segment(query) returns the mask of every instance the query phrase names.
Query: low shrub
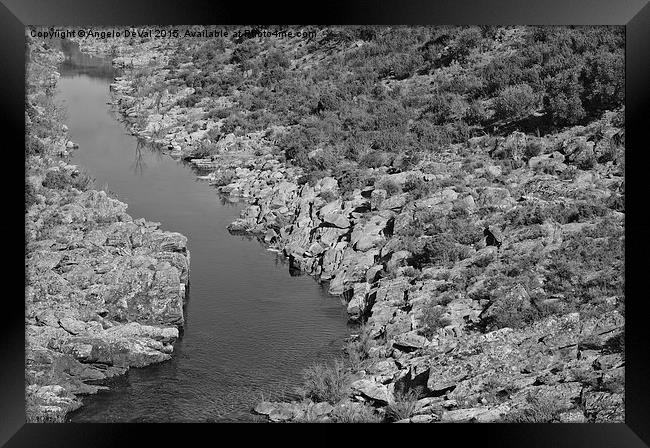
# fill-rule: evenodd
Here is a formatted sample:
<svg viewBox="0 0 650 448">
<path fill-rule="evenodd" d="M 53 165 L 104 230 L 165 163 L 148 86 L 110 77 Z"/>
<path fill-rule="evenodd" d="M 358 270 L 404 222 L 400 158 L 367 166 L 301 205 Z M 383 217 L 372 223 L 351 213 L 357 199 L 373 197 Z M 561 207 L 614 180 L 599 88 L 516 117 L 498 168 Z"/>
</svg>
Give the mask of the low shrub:
<svg viewBox="0 0 650 448">
<path fill-rule="evenodd" d="M 218 187 L 220 186 L 224 186 L 229 184 L 234 180 L 235 176 L 233 172 L 229 171 L 225 171 L 221 172 L 216 172 L 215 175 L 215 180 L 213 181 L 214 185 Z"/>
<path fill-rule="evenodd" d="M 215 120 L 224 119 L 230 116 L 232 112 L 232 110 L 217 107 L 210 110 L 205 114 L 204 118 L 206 119 L 210 119 Z"/>
<path fill-rule="evenodd" d="M 424 307 L 421 322 L 422 326 L 421 331 L 425 337 L 431 337 L 435 335 L 438 329 L 443 328 L 451 323 L 451 322 L 448 318 L 444 317 L 445 311 L 444 306 L 439 305 L 437 300 L 432 300 Z"/>
<path fill-rule="evenodd" d="M 618 295 L 623 296 L 625 287 L 624 274 L 624 246 L 623 229 L 602 221 L 593 232 L 585 231 L 567 236 L 559 249 L 553 252 L 552 257 L 544 264 L 547 280 L 544 287 L 549 294 L 563 294 L 566 302 L 575 308 L 582 310 L 599 302 L 602 298 Z"/>
<path fill-rule="evenodd" d="M 533 157 L 535 157 L 542 153 L 543 149 L 543 145 L 539 142 L 535 141 L 532 141 L 528 142 L 524 150 L 524 156 L 529 159 Z"/>
<path fill-rule="evenodd" d="M 301 176 L 297 179 L 297 183 L 300 185 L 308 184 L 313 187 L 321 179 L 328 176 L 330 174 L 326 171 L 322 170 L 313 170 Z"/>
<path fill-rule="evenodd" d="M 431 184 L 426 181 L 420 177 L 414 175 L 410 175 L 406 180 L 403 189 L 404 192 L 408 192 L 415 200 L 428 196 L 431 190 Z"/>
<path fill-rule="evenodd" d="M 386 191 L 388 197 L 398 194 L 402 192 L 402 190 L 398 184 L 393 180 L 389 178 L 384 178 L 375 182 L 375 189 L 382 189 Z"/>
<path fill-rule="evenodd" d="M 497 117 L 504 119 L 514 119 L 523 117 L 528 115 L 537 107 L 539 100 L 537 96 L 530 85 L 526 84 L 521 84 L 506 87 L 500 92 L 495 101 L 495 113 Z"/>
<path fill-rule="evenodd" d="M 591 203 L 583 200 L 570 203 L 559 203 L 547 205 L 531 204 L 527 204 L 521 205 L 506 213 L 506 219 L 512 226 L 527 226 L 543 224 L 545 220 L 552 220 L 562 224 L 577 222 L 583 222 L 607 215 L 609 209 L 607 202 L 601 204 L 597 203 Z"/>
<path fill-rule="evenodd" d="M 516 329 L 523 328 L 529 325 L 539 317 L 538 311 L 525 301 L 518 299 L 510 295 L 506 295 L 493 301 L 489 309 L 490 311 L 489 317 L 485 318 L 482 323 L 489 330 L 504 328 L 512 328 Z"/>
<path fill-rule="evenodd" d="M 25 182 L 25 212 L 28 212 L 27 211 L 31 205 L 33 205 L 36 201 L 36 191 L 34 187 L 33 187 L 31 183 Z"/>
<path fill-rule="evenodd" d="M 457 262 L 470 256 L 470 248 L 459 243 L 447 232 L 442 234 L 437 234 L 423 241 L 420 248 L 414 247 L 412 251 L 415 267 L 420 268 L 425 265 L 429 264 L 434 265 L 447 266 Z"/>
<path fill-rule="evenodd" d="M 386 419 L 390 422 L 394 422 L 409 418 L 414 414 L 418 407 L 417 402 L 419 398 L 419 394 L 417 390 L 411 390 L 407 391 L 403 390 L 396 390 L 394 394 L 395 400 L 386 407 Z"/>
<path fill-rule="evenodd" d="M 64 412 L 48 413 L 44 412 L 32 407 L 28 406 L 26 410 L 26 423 L 63 423 L 66 421 Z"/>
<path fill-rule="evenodd" d="M 557 422 L 559 414 L 568 409 L 565 405 L 546 397 L 542 398 L 533 397 L 529 395 L 527 398 L 528 406 L 522 409 L 517 410 L 504 416 L 502 421 L 509 423 L 546 423 Z"/>
<path fill-rule="evenodd" d="M 338 181 L 339 189 L 346 197 L 356 189 L 361 189 L 374 184 L 375 178 L 361 171 L 352 169 L 347 169 L 336 173 L 335 175 Z"/>
<path fill-rule="evenodd" d="M 364 324 L 359 329 L 358 337 L 350 340 L 345 347 L 345 351 L 347 354 L 349 363 L 354 370 L 358 370 L 362 368 L 365 362 L 369 357 L 369 353 L 370 349 L 373 345 L 369 327 Z"/>
<path fill-rule="evenodd" d="M 388 157 L 385 153 L 377 151 L 370 151 L 363 155 L 359 160 L 359 164 L 364 167 L 371 168 L 377 168 L 388 165 L 390 161 Z"/>
<path fill-rule="evenodd" d="M 418 276 L 419 272 L 418 270 L 411 266 L 408 266 L 403 269 L 401 273 L 403 276 L 413 278 Z"/>
<path fill-rule="evenodd" d="M 415 168 L 422 159 L 422 154 L 416 151 L 411 151 L 410 153 L 402 154 L 397 155 L 393 160 L 392 167 L 400 171 L 405 171 L 410 170 Z"/>
<path fill-rule="evenodd" d="M 335 408 L 331 415 L 334 422 L 339 423 L 379 423 L 383 420 L 381 418 L 371 405 L 352 403 L 345 403 L 347 404 Z"/>
<path fill-rule="evenodd" d="M 305 397 L 311 399 L 316 402 L 326 401 L 330 403 L 337 403 L 343 399 L 346 395 L 346 388 L 348 380 L 348 375 L 343 364 L 340 360 L 336 360 L 332 365 L 320 364 L 313 364 L 303 371 L 303 388 Z"/>
<path fill-rule="evenodd" d="M 43 186 L 51 189 L 64 190 L 70 187 L 83 191 L 89 190 L 94 180 L 86 173 L 82 172 L 69 172 L 61 170 L 56 170 L 54 171 L 48 171 L 42 183 Z"/>
<path fill-rule="evenodd" d="M 46 153 L 46 148 L 44 144 L 37 138 L 30 134 L 26 135 L 26 155 L 40 155 Z"/>
<path fill-rule="evenodd" d="M 57 212 L 52 212 L 54 213 L 49 214 L 42 220 L 42 224 L 40 230 L 41 237 L 47 238 L 55 227 L 62 224 L 62 219 L 61 215 Z"/>
</svg>

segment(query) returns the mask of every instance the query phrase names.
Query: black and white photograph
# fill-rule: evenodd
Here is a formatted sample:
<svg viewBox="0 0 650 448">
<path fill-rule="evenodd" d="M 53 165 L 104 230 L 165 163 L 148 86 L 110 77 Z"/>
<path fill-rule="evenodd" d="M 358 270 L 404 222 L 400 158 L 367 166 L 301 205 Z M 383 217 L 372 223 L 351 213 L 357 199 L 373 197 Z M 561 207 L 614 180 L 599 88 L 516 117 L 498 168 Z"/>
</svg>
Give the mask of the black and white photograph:
<svg viewBox="0 0 650 448">
<path fill-rule="evenodd" d="M 624 25 L 198 25 L 25 26 L 25 410 L 27 423 L 622 423 L 626 422 L 625 281 L 626 40 Z"/>
</svg>

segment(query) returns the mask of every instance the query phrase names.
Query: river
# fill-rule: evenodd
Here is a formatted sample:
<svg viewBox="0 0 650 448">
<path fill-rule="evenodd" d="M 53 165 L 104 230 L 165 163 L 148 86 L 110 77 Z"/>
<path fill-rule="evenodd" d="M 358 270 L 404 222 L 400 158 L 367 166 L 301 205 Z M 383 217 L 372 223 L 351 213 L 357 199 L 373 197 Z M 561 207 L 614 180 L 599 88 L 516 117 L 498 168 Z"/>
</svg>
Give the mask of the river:
<svg viewBox="0 0 650 448">
<path fill-rule="evenodd" d="M 311 363 L 327 361 L 341 355 L 343 340 L 349 333 L 345 308 L 311 277 L 291 277 L 284 259 L 278 254 L 266 250 L 258 241 L 229 234 L 225 227 L 237 217 L 243 205 L 230 203 L 221 198 L 213 187 L 197 179 L 191 167 L 137 141 L 125 128 L 109 105 L 109 85 L 116 75 L 108 60 L 83 55 L 73 43 L 63 43 L 66 59 L 60 69 L 56 98 L 66 109 L 70 138 L 79 145 L 71 161 L 95 178 L 95 188 L 107 188 L 128 204 L 128 212 L 132 217 L 161 222 L 161 228 L 182 233 L 187 237 L 191 258 L 190 293 L 186 308 L 186 324 L 170 361 L 140 369 L 135 368 L 111 384 L 110 390 L 84 398 L 84 406 L 69 417 L 72 422 L 189 422 L 258 420 L 250 411 L 255 402 L 293 387 L 301 379 L 301 371 Z"/>
</svg>

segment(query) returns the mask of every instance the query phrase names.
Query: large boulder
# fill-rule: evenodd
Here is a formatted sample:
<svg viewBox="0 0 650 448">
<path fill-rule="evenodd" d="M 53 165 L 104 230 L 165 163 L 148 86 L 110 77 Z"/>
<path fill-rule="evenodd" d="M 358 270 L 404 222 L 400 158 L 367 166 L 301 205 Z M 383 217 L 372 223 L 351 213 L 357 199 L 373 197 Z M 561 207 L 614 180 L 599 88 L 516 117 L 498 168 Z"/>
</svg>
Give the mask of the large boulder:
<svg viewBox="0 0 650 448">
<path fill-rule="evenodd" d="M 382 201 L 379 207 L 380 210 L 390 210 L 399 211 L 407 204 L 409 197 L 408 193 L 402 193 L 390 197 Z"/>
<path fill-rule="evenodd" d="M 340 264 L 334 275 L 334 279 L 330 282 L 329 291 L 330 294 L 337 295 L 343 294 L 346 290 L 351 289 L 351 284 L 365 279 L 366 271 L 375 264 L 375 259 L 379 252 L 377 249 L 371 249 L 365 252 L 358 252 L 348 246 L 343 252 Z"/>
<path fill-rule="evenodd" d="M 344 251 L 347 246 L 347 242 L 341 241 L 336 244 L 325 251 L 322 257 L 322 270 L 320 276 L 322 280 L 327 280 L 332 278 L 337 270 L 338 270 L 343 258 Z"/>
<path fill-rule="evenodd" d="M 357 251 L 365 251 L 374 247 L 384 240 L 383 232 L 388 222 L 388 219 L 379 215 L 375 215 L 369 219 L 366 223 L 356 225 L 353 230 L 350 238 L 350 242 Z"/>
<path fill-rule="evenodd" d="M 353 392 L 361 395 L 374 401 L 384 405 L 394 402 L 394 396 L 387 386 L 370 379 L 365 378 L 356 381 L 351 384 Z"/>
<path fill-rule="evenodd" d="M 365 282 L 354 284 L 353 289 L 352 297 L 347 306 L 347 312 L 350 319 L 355 320 L 362 318 L 367 311 L 369 304 L 367 299 L 367 295 L 369 290 L 369 284 Z"/>
<path fill-rule="evenodd" d="M 429 341 L 425 337 L 420 335 L 415 331 L 409 331 L 405 333 L 401 333 L 394 338 L 393 342 L 393 346 L 401 350 L 413 350 L 425 348 L 429 345 Z"/>
<path fill-rule="evenodd" d="M 440 422 L 444 423 L 467 423 L 472 422 L 481 423 L 498 422 L 509 412 L 509 406 L 505 403 L 495 407 L 486 406 L 460 409 L 443 412 Z"/>
<path fill-rule="evenodd" d="M 505 209 L 516 204 L 516 201 L 512 198 L 508 189 L 500 187 L 485 187 L 479 192 L 478 204 L 483 207 L 493 207 Z"/>
<path fill-rule="evenodd" d="M 338 199 L 332 201 L 325 205 L 319 210 L 318 215 L 325 225 L 341 228 L 346 228 L 350 227 L 350 223 L 347 212 L 342 209 L 342 200 Z"/>
</svg>

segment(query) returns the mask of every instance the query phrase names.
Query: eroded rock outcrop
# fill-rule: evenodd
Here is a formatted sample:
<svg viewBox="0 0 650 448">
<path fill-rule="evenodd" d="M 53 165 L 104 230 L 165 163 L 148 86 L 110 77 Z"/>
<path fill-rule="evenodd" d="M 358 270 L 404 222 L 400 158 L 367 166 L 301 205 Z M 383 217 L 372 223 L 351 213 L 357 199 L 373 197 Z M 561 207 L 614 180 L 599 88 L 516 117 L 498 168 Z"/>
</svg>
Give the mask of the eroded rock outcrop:
<svg viewBox="0 0 650 448">
<path fill-rule="evenodd" d="M 28 155 L 26 181 L 31 194 L 26 203 L 26 274 L 25 307 L 26 343 L 26 404 L 28 421 L 63 421 L 67 413 L 81 406 L 80 395 L 91 394 L 107 388 L 105 380 L 123 374 L 131 367 L 142 367 L 169 359 L 184 322 L 183 308 L 189 286 L 190 258 L 186 237 L 178 233 L 159 230 L 160 223 L 132 219 L 126 212 L 127 204 L 109 196 L 106 192 L 89 189 L 79 180 L 83 178 L 76 166 L 67 164 L 67 128 L 56 122 L 50 96 L 38 94 L 43 87 L 39 80 L 48 73 L 55 73 L 56 64 L 62 59 L 59 53 L 36 42 L 31 42 L 28 84 L 28 99 L 32 114 L 27 116 L 28 123 L 48 124 L 48 134 L 43 140 L 42 151 Z"/>
</svg>

